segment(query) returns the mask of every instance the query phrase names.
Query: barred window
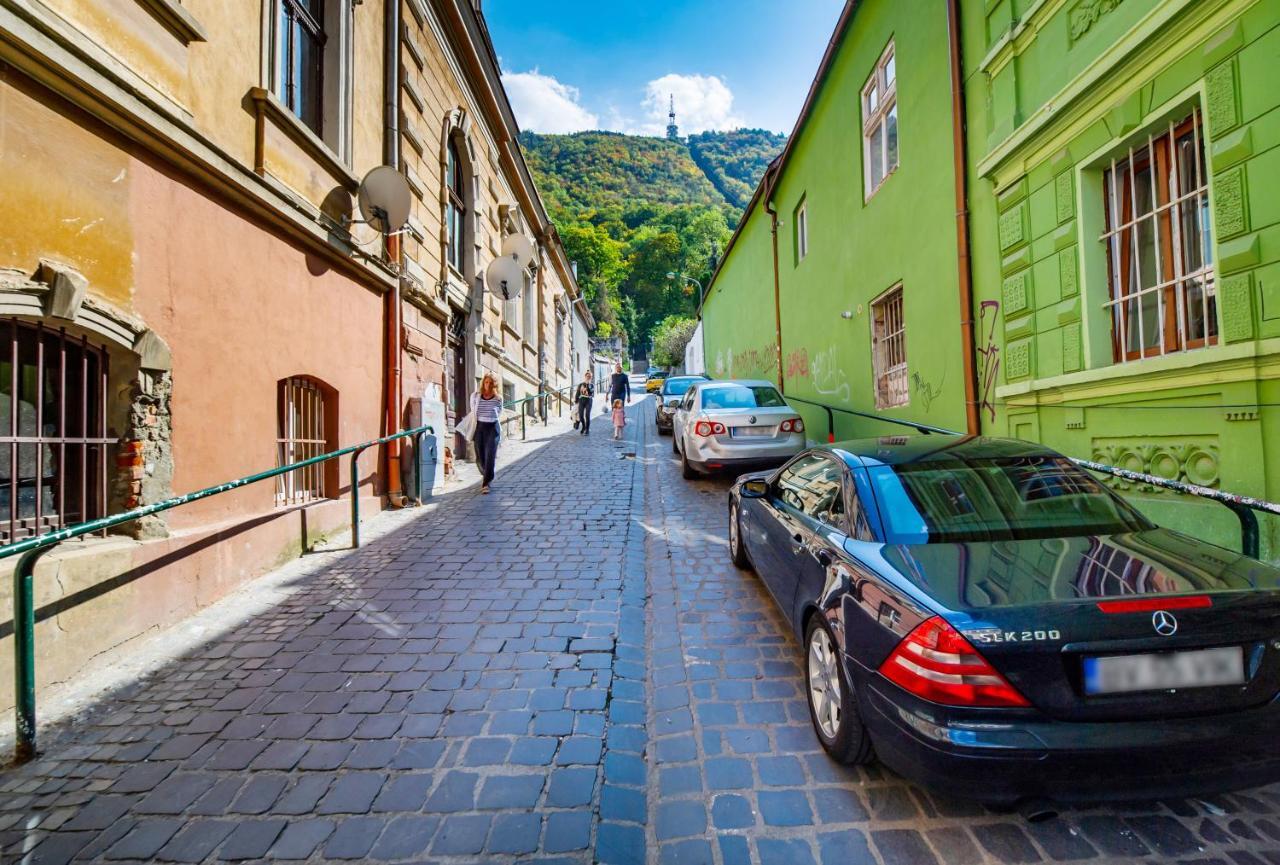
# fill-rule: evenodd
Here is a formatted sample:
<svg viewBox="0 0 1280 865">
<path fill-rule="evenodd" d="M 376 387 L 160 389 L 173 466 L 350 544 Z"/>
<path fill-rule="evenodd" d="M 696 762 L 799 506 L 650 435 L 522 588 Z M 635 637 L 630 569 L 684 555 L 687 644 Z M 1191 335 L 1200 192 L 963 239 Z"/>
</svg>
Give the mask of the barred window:
<svg viewBox="0 0 1280 865">
<path fill-rule="evenodd" d="M 1197 109 L 1187 118 L 1149 131 L 1144 140 L 1133 144 L 1122 158 L 1113 159 L 1104 173 L 1106 230 L 1101 238 L 1107 250 L 1111 298 L 1105 304 L 1111 316 L 1114 360 L 1121 362 L 1204 347 L 1218 342 L 1218 330 L 1206 167 L 1201 116 Z"/>
<path fill-rule="evenodd" d="M 336 447 L 332 429 L 333 423 L 327 411 L 332 409 L 332 398 L 327 400 L 325 390 L 315 382 L 307 378 L 293 377 L 278 382 L 278 465 L 283 466 L 319 456 Z M 284 505 L 302 504 L 330 496 L 330 465 L 337 465 L 331 461 L 307 466 L 277 477 L 277 504 Z"/>
<path fill-rule="evenodd" d="M 108 362 L 105 350 L 67 332 L 11 318 L 3 328 L 9 339 L 8 351 L 0 350 L 0 530 L 0 543 L 7 543 L 107 515 L 108 451 L 117 441 L 108 435 L 106 424 Z"/>
<path fill-rule="evenodd" d="M 898 139 L 898 117 L 896 103 L 896 54 L 892 40 L 879 59 L 875 68 L 864 87 L 861 95 L 864 145 L 863 160 L 865 168 L 865 198 L 869 199 L 897 167 L 899 158 Z"/>
<path fill-rule="evenodd" d="M 876 407 L 880 409 L 907 405 L 909 400 L 905 330 L 903 310 L 903 290 L 900 283 L 871 303 L 871 314 L 873 367 L 876 389 Z"/>
</svg>

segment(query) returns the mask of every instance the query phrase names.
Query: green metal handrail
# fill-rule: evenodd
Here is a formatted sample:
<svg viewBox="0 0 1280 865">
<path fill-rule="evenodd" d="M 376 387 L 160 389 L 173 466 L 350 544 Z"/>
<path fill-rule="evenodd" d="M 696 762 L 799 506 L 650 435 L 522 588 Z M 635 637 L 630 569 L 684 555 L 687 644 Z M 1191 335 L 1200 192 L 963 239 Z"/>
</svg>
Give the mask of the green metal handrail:
<svg viewBox="0 0 1280 865">
<path fill-rule="evenodd" d="M 77 524 L 0 547 L 0 559 L 21 555 L 14 572 L 13 604 L 14 608 L 15 696 L 16 731 L 15 762 L 27 762 L 36 755 L 36 742 L 34 624 L 34 570 L 39 559 L 65 540 L 101 531 L 160 512 L 350 454 L 352 547 L 360 546 L 358 459 L 366 449 L 411 436 L 414 446 L 416 498 L 421 503 L 422 495 L 421 461 L 419 457 L 422 435 L 436 433 L 430 424 L 347 447 L 294 463 L 253 474 L 228 482 L 132 509 L 122 513 Z"/>
<path fill-rule="evenodd" d="M 1260 554 L 1260 532 L 1255 510 L 1280 516 L 1280 504 L 1259 499 L 1160 477 L 1078 458 L 1068 457 L 1074 463 L 1088 470 L 1213 501 L 1223 505 L 1234 513 L 1240 524 L 1242 553 L 1256 559 Z M 921 433 L 954 436 L 967 435 L 961 432 L 912 421 L 832 406 L 785 394 L 785 399 L 804 403 L 822 408 L 828 413 L 828 443 L 836 441 L 833 411 L 837 411 L 856 416 L 912 428 Z"/>
<path fill-rule="evenodd" d="M 512 409 L 516 406 L 521 406 L 520 411 L 522 440 L 527 440 L 527 426 L 528 404 L 532 401 L 549 397 L 559 397 L 562 391 L 570 391 L 574 385 L 570 385 L 553 391 L 540 391 L 535 394 L 521 399 L 503 403 L 503 408 Z M 563 417 L 563 402 L 557 399 L 557 417 Z M 543 421 L 545 424 L 546 420 L 544 413 Z M 567 394 L 564 399 L 568 399 Z"/>
</svg>

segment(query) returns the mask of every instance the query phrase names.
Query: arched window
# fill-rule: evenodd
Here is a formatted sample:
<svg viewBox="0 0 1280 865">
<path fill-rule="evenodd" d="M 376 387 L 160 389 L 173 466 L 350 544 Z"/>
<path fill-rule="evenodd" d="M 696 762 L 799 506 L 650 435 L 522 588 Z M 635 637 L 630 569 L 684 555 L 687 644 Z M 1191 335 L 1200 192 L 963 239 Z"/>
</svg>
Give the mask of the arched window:
<svg viewBox="0 0 1280 865">
<path fill-rule="evenodd" d="M 445 180 L 447 188 L 446 221 L 448 236 L 448 262 L 459 273 L 465 275 L 465 222 L 466 210 L 465 173 L 458 147 L 458 138 L 450 137 L 447 146 L 447 155 Z"/>
<path fill-rule="evenodd" d="M 90 344 L 87 338 L 12 318 L 0 325 L 0 334 L 8 335 L 8 349 L 0 348 L 0 542 L 7 543 L 47 531 L 104 516 L 108 499 L 108 450 L 116 441 L 107 434 L 106 419 L 108 361 L 105 349 Z"/>
<path fill-rule="evenodd" d="M 278 426 L 278 465 L 282 466 L 306 460 L 336 449 L 337 393 L 309 378 L 291 377 L 278 382 L 277 404 Z M 330 461 L 301 468 L 277 477 L 277 505 L 295 505 L 330 497 L 336 486 L 336 461 Z"/>
</svg>

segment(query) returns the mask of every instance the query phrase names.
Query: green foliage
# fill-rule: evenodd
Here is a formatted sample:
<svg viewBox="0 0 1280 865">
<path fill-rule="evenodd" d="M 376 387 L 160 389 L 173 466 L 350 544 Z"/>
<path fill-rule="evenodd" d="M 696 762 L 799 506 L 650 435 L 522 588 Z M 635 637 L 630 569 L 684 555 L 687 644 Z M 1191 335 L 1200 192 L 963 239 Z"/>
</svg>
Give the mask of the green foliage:
<svg viewBox="0 0 1280 865">
<path fill-rule="evenodd" d="M 578 263 L 579 284 L 599 324 L 597 334 L 608 337 L 623 330 L 632 346 L 643 349 L 661 322 L 673 316 L 691 317 L 700 302 L 696 287 L 681 278 L 667 279 L 668 272 L 686 276 L 706 286 L 736 222 L 769 161 L 780 151 L 785 138 L 760 130 L 739 130 L 722 133 L 709 132 L 691 136 L 687 143 L 604 132 L 551 135 L 521 132 L 520 143 L 564 244 L 568 258 Z"/>
<path fill-rule="evenodd" d="M 767 166 L 781 151 L 785 143 L 785 136 L 760 129 L 740 129 L 726 132 L 706 132 L 688 136 L 688 147 L 692 158 L 727 201 L 739 209 L 745 208 Z"/>
<path fill-rule="evenodd" d="M 682 364 L 685 356 L 685 349 L 697 326 L 697 320 L 691 317 L 672 315 L 662 320 L 653 330 L 653 350 L 650 361 L 660 366 L 673 367 Z"/>
</svg>

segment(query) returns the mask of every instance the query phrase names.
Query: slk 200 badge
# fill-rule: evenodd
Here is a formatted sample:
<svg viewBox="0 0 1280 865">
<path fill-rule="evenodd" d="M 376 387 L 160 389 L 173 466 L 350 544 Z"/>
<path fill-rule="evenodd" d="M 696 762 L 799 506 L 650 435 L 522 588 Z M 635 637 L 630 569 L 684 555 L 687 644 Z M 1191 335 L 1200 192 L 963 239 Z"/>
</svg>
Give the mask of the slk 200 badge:
<svg viewBox="0 0 1280 865">
<path fill-rule="evenodd" d="M 1061 641 L 1061 633 L 1057 629 L 1009 631 L 991 628 L 982 629 L 966 630 L 962 632 L 965 637 L 983 643 L 1019 643 L 1045 641 Z"/>
</svg>

